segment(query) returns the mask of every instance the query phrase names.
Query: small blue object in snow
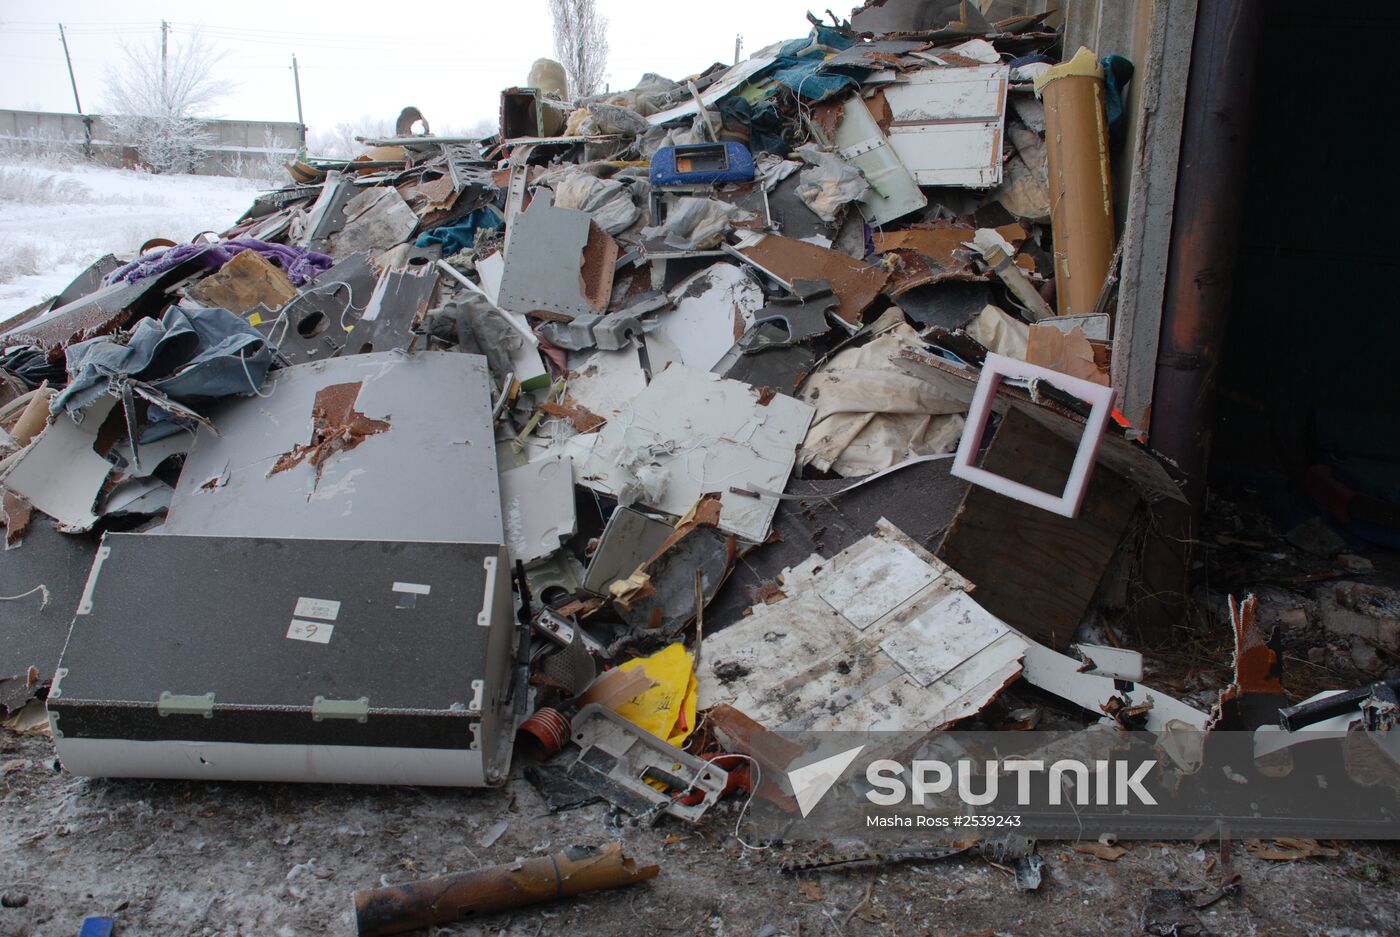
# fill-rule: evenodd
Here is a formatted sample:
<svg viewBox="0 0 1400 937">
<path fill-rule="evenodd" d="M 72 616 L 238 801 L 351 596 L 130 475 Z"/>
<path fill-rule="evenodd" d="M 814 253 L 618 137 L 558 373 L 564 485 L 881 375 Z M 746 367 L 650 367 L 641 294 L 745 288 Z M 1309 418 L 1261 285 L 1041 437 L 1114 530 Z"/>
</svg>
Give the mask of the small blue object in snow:
<svg viewBox="0 0 1400 937">
<path fill-rule="evenodd" d="M 113 937 L 115 924 L 114 919 L 109 917 L 87 917 L 84 921 L 77 937 Z"/>
<path fill-rule="evenodd" d="M 701 185 L 714 183 L 751 181 L 756 176 L 752 154 L 741 142 L 703 143 L 661 147 L 652 158 L 650 168 L 650 183 L 655 186 Z"/>
</svg>

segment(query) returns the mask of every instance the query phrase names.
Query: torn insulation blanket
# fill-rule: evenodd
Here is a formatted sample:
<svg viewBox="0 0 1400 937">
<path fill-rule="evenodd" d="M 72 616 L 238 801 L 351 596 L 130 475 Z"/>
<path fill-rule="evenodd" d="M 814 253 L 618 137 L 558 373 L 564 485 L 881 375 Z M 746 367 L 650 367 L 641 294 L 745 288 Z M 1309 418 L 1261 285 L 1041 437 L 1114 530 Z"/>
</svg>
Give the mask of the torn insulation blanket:
<svg viewBox="0 0 1400 937">
<path fill-rule="evenodd" d="M 809 405 L 777 393 L 768 398 L 751 386 L 674 363 L 659 375 L 598 433 L 572 437 L 565 445 L 574 458 L 575 482 L 626 504 L 639 504 L 680 517 L 688 513 L 704 493 L 718 493 L 723 501 L 718 528 L 755 543 L 767 539 L 777 501 L 754 493 L 755 487 L 776 491 L 785 487 L 814 410 Z"/>
<path fill-rule="evenodd" d="M 800 451 L 799 463 L 848 477 L 869 474 L 918 455 L 952 452 L 963 430 L 966 402 L 940 393 L 934 385 L 906 373 L 890 360 L 903 348 L 922 349 L 923 342 L 896 308 L 881 316 L 871 328 L 876 337 L 863 346 L 840 351 L 807 380 L 801 398 L 815 406 L 815 416 Z"/>
</svg>

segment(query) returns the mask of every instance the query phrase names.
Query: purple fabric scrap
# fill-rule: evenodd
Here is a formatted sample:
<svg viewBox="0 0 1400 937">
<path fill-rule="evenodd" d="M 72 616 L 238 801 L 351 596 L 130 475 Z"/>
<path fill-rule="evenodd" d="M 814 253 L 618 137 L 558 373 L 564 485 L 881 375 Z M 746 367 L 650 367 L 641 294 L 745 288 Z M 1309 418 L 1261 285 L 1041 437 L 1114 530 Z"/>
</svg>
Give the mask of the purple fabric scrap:
<svg viewBox="0 0 1400 937">
<path fill-rule="evenodd" d="M 292 285 L 301 287 L 332 266 L 334 260 L 325 254 L 287 245 L 275 244 L 251 238 L 236 238 L 212 244 L 182 244 L 149 253 L 117 269 L 104 278 L 104 286 L 119 282 L 134 282 L 163 272 L 191 258 L 200 257 L 202 265 L 210 269 L 220 268 L 239 252 L 253 250 L 284 271 Z"/>
</svg>

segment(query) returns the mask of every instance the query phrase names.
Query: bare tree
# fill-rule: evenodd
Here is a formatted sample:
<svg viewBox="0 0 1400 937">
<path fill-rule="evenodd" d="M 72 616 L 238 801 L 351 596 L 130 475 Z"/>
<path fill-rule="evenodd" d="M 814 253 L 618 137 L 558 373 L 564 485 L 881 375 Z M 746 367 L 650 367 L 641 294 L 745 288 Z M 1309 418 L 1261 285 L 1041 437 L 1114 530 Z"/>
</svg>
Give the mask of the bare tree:
<svg viewBox="0 0 1400 937">
<path fill-rule="evenodd" d="M 183 42 L 172 44 L 163 56 L 160 40 L 141 46 L 123 46 L 124 60 L 120 66 L 107 71 L 107 96 L 112 116 L 108 119 L 119 142 L 137 149 L 144 164 L 156 173 L 193 172 L 203 150 L 214 141 L 203 120 L 213 105 L 229 91 L 229 85 L 215 76 L 215 70 L 224 54 L 211 48 L 197 33 Z"/>
<path fill-rule="evenodd" d="M 608 59 L 607 20 L 597 12 L 595 0 L 548 0 L 553 23 L 554 52 L 567 73 L 570 95 L 576 100 L 597 93 L 602 85 Z"/>
</svg>

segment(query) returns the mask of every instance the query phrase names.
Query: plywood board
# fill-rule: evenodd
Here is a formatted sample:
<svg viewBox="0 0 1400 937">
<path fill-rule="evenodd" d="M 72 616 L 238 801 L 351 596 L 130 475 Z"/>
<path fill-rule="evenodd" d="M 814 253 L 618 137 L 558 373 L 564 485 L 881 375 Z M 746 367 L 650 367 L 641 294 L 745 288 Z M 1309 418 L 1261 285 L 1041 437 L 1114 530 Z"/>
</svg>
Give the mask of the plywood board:
<svg viewBox="0 0 1400 937">
<path fill-rule="evenodd" d="M 1055 647 L 1066 648 L 1123 536 L 1139 500 L 1135 488 L 1101 464 L 1093 474 L 1077 519 L 1070 519 L 1020 502 L 978 486 L 971 487 L 937 556 L 977 584 L 977 601 L 991 613 L 1026 634 Z M 1063 486 L 1074 451 L 1073 446 L 1014 407 L 1005 414 L 982 465 L 986 469 L 1043 490 L 1057 491 Z"/>
</svg>

